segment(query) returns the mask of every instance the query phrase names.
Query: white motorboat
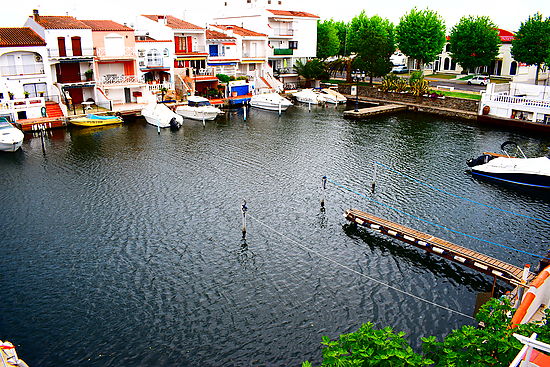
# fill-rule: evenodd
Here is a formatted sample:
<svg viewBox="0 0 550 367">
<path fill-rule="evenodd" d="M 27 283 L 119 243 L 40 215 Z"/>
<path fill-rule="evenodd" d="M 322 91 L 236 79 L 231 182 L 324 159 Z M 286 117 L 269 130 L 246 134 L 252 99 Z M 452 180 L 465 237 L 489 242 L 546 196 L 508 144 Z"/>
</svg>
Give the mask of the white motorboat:
<svg viewBox="0 0 550 367">
<path fill-rule="evenodd" d="M 176 109 L 176 113 L 186 118 L 197 120 L 214 120 L 218 115 L 222 113 L 221 109 L 212 106 L 209 100 L 205 98 L 197 96 L 189 96 L 188 99 L 188 104 L 183 106 L 178 106 Z"/>
<path fill-rule="evenodd" d="M 506 154 L 486 153 L 477 158 L 468 160 L 467 165 L 471 167 L 471 171 L 474 176 L 525 186 L 550 189 L 550 157 L 526 158 L 520 148 L 513 142 L 506 142 L 501 145 L 501 148 Z M 523 158 L 511 157 L 504 149 L 504 145 L 514 144 L 523 156 Z"/>
<path fill-rule="evenodd" d="M 168 107 L 163 104 L 154 103 L 147 106 L 141 111 L 142 116 L 144 117 L 149 124 L 162 128 L 170 127 L 174 129 L 180 128 L 183 122 L 183 118 L 179 115 L 170 110 Z"/>
<path fill-rule="evenodd" d="M 338 104 L 347 102 L 347 98 L 345 96 L 338 92 L 332 89 L 326 88 L 319 90 L 320 94 L 325 98 L 327 103 Z"/>
<path fill-rule="evenodd" d="M 22 131 L 15 127 L 4 118 L 0 118 L 0 151 L 13 152 L 17 151 L 21 147 L 24 137 L 24 135 Z"/>
<path fill-rule="evenodd" d="M 250 100 L 250 106 L 262 109 L 274 111 L 285 111 L 289 107 L 293 105 L 292 102 L 277 93 L 266 93 L 252 96 Z"/>
<path fill-rule="evenodd" d="M 292 94 L 297 101 L 302 103 L 315 104 L 322 104 L 327 102 L 325 97 L 319 93 L 316 92 L 312 89 L 303 89 L 303 90 L 296 92 L 292 93 Z"/>
</svg>

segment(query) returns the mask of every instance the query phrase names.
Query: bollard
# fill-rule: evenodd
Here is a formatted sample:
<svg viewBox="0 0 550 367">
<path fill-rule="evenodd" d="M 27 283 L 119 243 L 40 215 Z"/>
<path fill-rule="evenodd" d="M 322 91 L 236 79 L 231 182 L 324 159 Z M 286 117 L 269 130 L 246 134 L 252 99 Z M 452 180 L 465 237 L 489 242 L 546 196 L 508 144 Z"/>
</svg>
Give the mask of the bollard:
<svg viewBox="0 0 550 367">
<path fill-rule="evenodd" d="M 325 192 L 326 188 L 327 176 L 323 176 L 322 179 L 322 186 L 323 192 L 321 202 L 321 210 L 324 211 L 325 207 Z"/>
<path fill-rule="evenodd" d="M 376 183 L 377 165 L 375 161 L 374 164 L 373 177 L 371 187 L 372 193 L 374 193 L 376 184 Z"/>
<path fill-rule="evenodd" d="M 247 119 L 247 107 L 245 103 L 243 106 L 244 121 L 248 120 Z"/>
<path fill-rule="evenodd" d="M 246 200 L 243 200 L 243 203 L 241 207 L 243 223 L 242 226 L 242 238 L 245 239 L 247 230 L 246 229 L 246 213 L 247 211 Z"/>
</svg>

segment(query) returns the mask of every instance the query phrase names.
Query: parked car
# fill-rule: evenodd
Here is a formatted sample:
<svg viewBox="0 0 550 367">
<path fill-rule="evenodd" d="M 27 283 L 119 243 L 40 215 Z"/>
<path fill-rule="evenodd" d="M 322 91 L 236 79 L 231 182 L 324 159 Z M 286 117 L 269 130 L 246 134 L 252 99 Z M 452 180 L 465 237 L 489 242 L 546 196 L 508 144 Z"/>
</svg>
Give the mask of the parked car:
<svg viewBox="0 0 550 367">
<path fill-rule="evenodd" d="M 477 75 L 467 81 L 468 85 L 476 84 L 477 85 L 483 86 L 487 85 L 490 81 L 489 76 Z"/>
<path fill-rule="evenodd" d="M 394 66 L 391 71 L 393 73 L 397 73 L 399 74 L 404 73 L 408 73 L 409 71 L 409 70 L 406 66 L 402 65 L 398 65 L 400 66 Z"/>
</svg>

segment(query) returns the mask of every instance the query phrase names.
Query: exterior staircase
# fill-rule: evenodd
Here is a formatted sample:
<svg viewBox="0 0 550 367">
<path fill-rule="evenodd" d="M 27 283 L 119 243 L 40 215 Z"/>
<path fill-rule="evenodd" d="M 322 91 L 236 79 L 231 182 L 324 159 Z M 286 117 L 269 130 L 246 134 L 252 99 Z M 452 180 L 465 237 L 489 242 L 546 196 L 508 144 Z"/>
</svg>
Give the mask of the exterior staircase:
<svg viewBox="0 0 550 367">
<path fill-rule="evenodd" d="M 46 108 L 46 114 L 48 118 L 63 118 L 64 116 L 62 111 L 58 103 L 49 101 L 45 102 Z"/>
</svg>

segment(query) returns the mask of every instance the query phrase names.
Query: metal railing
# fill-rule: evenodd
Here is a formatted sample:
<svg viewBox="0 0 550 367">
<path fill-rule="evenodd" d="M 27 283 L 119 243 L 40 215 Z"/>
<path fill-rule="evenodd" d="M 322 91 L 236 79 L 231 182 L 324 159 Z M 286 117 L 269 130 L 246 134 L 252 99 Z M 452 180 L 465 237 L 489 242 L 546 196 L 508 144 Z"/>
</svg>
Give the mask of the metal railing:
<svg viewBox="0 0 550 367">
<path fill-rule="evenodd" d="M 25 75 L 29 75 L 44 74 L 44 68 L 43 64 L 21 64 L 23 65 L 18 65 L 0 66 L 0 75 L 5 76 Z"/>
<path fill-rule="evenodd" d="M 206 53 L 206 49 L 205 46 L 193 46 L 191 51 L 181 50 L 176 50 L 176 54 L 196 53 Z"/>
<path fill-rule="evenodd" d="M 245 58 L 265 58 L 266 56 L 261 54 L 249 52 L 243 52 L 242 57 Z"/>
<path fill-rule="evenodd" d="M 534 99 L 524 97 L 520 97 L 498 94 L 493 94 L 488 96 L 489 100 L 496 102 L 500 102 L 510 104 L 546 108 L 550 109 L 550 100 Z"/>
<path fill-rule="evenodd" d="M 110 74 L 104 76 L 97 84 L 98 87 L 110 86 L 114 85 L 135 84 L 141 84 L 143 83 L 139 78 L 134 75 L 120 75 Z"/>
<path fill-rule="evenodd" d="M 167 82 L 162 82 L 164 83 L 154 84 L 147 84 L 148 90 L 151 91 L 159 91 L 163 88 L 168 89 L 174 89 L 174 87 L 173 83 Z"/>
<path fill-rule="evenodd" d="M 127 57 L 134 57 L 136 56 L 136 52 L 134 48 L 132 47 L 125 47 L 115 50 L 108 49 L 101 47 L 96 47 L 94 52 L 95 56 L 102 58 L 106 58 Z"/>
<path fill-rule="evenodd" d="M 93 48 L 82 48 L 81 51 L 81 55 L 75 55 L 73 54 L 73 50 L 70 48 L 66 49 L 65 56 L 61 56 L 60 54 L 60 50 L 56 48 L 48 48 L 48 55 L 50 58 L 69 57 L 93 57 Z"/>
</svg>

